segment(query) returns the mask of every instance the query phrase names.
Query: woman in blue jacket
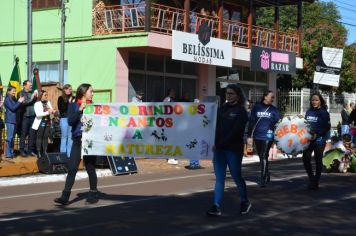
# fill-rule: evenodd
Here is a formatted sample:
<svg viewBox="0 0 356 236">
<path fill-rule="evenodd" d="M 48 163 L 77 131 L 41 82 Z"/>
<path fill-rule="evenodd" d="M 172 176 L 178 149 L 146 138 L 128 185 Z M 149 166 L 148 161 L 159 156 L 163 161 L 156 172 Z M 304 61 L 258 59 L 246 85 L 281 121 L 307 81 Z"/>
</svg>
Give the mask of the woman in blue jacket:
<svg viewBox="0 0 356 236">
<path fill-rule="evenodd" d="M 253 141 L 250 139 L 253 138 L 256 150 L 260 160 L 260 167 L 261 171 L 260 178 L 260 186 L 263 187 L 270 181 L 270 175 L 269 171 L 268 164 L 269 151 L 272 145 L 274 138 L 274 132 L 275 126 L 280 118 L 280 114 L 277 108 L 272 105 L 274 100 L 274 95 L 272 91 L 268 91 L 263 94 L 260 103 L 256 103 L 251 112 L 249 122 L 248 136 L 249 138 L 248 143 Z"/>
<path fill-rule="evenodd" d="M 20 97 L 17 101 L 16 98 L 16 88 L 12 86 L 8 86 L 7 92 L 4 103 L 6 109 L 5 116 L 5 123 L 7 132 L 6 141 L 6 158 L 13 158 L 14 156 L 13 150 L 14 146 L 14 138 L 16 130 L 16 114 L 21 105 L 24 100 L 24 97 Z"/>
<path fill-rule="evenodd" d="M 245 127 L 248 119 L 244 104 L 245 106 L 245 100 L 241 89 L 237 85 L 231 84 L 227 86 L 226 95 L 227 103 L 225 104 L 219 109 L 216 128 L 216 132 L 214 154 L 213 162 L 216 179 L 214 191 L 214 204 L 208 212 L 207 210 L 207 214 L 213 216 L 217 216 L 221 215 L 221 210 L 220 210 L 224 189 L 227 165 L 228 166 L 232 177 L 237 186 L 239 193 L 241 202 L 240 209 L 240 214 L 247 214 L 251 208 L 251 204 L 247 197 L 246 185 L 241 173 L 241 168 L 244 144 L 243 139 Z"/>
<path fill-rule="evenodd" d="M 317 190 L 319 186 L 319 182 L 321 174 L 322 168 L 322 160 L 324 149 L 325 149 L 326 141 L 328 138 L 331 125 L 330 124 L 330 118 L 325 101 L 322 96 L 318 93 L 314 93 L 311 97 L 310 103 L 310 107 L 306 113 L 304 118 L 311 124 L 311 129 L 314 134 L 315 139 L 311 141 L 310 145 L 307 150 L 303 151 L 303 163 L 309 178 L 309 182 L 308 189 L 313 190 Z M 313 172 L 311 161 L 312 152 L 314 152 L 314 156 L 316 164 L 315 175 Z"/>
<path fill-rule="evenodd" d="M 72 134 L 73 144 L 71 150 L 68 170 L 68 174 L 66 178 L 65 186 L 63 191 L 61 197 L 54 199 L 55 202 L 62 205 L 67 205 L 69 202 L 70 193 L 74 183 L 76 174 L 81 160 L 82 131 L 82 123 L 81 119 L 85 106 L 92 103 L 93 90 L 90 84 L 81 84 L 77 89 L 75 102 L 68 105 L 68 110 L 67 115 L 69 124 L 72 128 Z M 90 190 L 88 196 L 86 200 L 87 203 L 92 204 L 98 202 L 97 177 L 95 168 L 96 156 L 84 156 L 83 159 L 85 167 L 89 177 Z"/>
</svg>

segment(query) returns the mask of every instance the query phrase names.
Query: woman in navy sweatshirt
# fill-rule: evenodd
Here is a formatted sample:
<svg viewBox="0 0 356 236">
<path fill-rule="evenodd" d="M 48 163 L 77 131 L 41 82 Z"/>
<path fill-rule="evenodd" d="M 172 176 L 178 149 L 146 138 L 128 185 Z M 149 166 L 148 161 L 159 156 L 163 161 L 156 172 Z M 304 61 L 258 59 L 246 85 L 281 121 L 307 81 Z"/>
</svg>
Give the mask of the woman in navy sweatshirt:
<svg viewBox="0 0 356 236">
<path fill-rule="evenodd" d="M 69 199 L 72 187 L 74 183 L 76 174 L 81 160 L 82 130 L 82 124 L 81 120 L 84 108 L 85 108 L 86 104 L 92 104 L 93 90 L 90 84 L 81 84 L 77 89 L 75 102 L 68 105 L 68 110 L 67 115 L 69 124 L 72 128 L 72 134 L 73 144 L 71 150 L 69 163 L 68 174 L 66 180 L 64 189 L 60 198 L 53 199 L 55 202 L 65 206 L 69 203 Z M 95 169 L 96 156 L 84 156 L 83 159 L 85 167 L 89 177 L 90 190 L 88 196 L 86 200 L 87 203 L 92 204 L 98 202 L 97 177 Z"/>
<path fill-rule="evenodd" d="M 6 158 L 13 158 L 14 156 L 13 150 L 14 146 L 14 138 L 16 130 L 16 114 L 21 105 L 24 100 L 24 97 L 20 97 L 17 101 L 16 98 L 16 88 L 12 86 L 7 87 L 7 92 L 4 103 L 6 108 L 5 117 L 5 122 L 7 134 L 6 139 Z"/>
<path fill-rule="evenodd" d="M 303 163 L 309 178 L 309 182 L 308 189 L 313 190 L 317 190 L 319 186 L 319 182 L 321 174 L 322 168 L 322 160 L 323 154 L 325 147 L 326 141 L 329 137 L 330 125 L 330 118 L 325 101 L 322 96 L 318 93 L 314 93 L 311 97 L 310 103 L 310 107 L 306 113 L 304 118 L 311 124 L 311 129 L 314 134 L 315 139 L 311 141 L 310 145 L 307 150 L 303 151 Z M 311 161 L 312 152 L 314 152 L 314 156 L 316 164 L 315 175 L 313 172 Z"/>
<path fill-rule="evenodd" d="M 260 186 L 263 187 L 270 181 L 270 175 L 268 165 L 269 149 L 270 149 L 274 139 L 274 132 L 276 124 L 280 118 L 280 114 L 277 108 L 272 105 L 274 100 L 274 95 L 272 91 L 268 91 L 263 94 L 260 103 L 256 103 L 251 112 L 249 123 L 248 136 L 250 139 L 253 138 L 256 150 L 260 160 L 260 167 L 261 171 L 260 180 Z M 248 140 L 249 143 L 253 140 Z"/>
<path fill-rule="evenodd" d="M 237 85 L 231 84 L 227 86 L 226 93 L 227 103 L 222 106 L 218 111 L 215 142 L 213 165 L 216 178 L 214 193 L 214 204 L 208 212 L 207 210 L 207 214 L 213 216 L 217 216 L 221 215 L 220 207 L 224 190 L 226 171 L 228 165 L 232 177 L 236 184 L 239 192 L 241 202 L 240 209 L 240 214 L 247 214 L 252 206 L 247 197 L 246 185 L 241 173 L 241 167 L 243 155 L 243 151 L 244 141 L 243 143 L 244 130 L 248 119 L 246 111 L 244 107 L 245 101 L 242 91 Z"/>
</svg>

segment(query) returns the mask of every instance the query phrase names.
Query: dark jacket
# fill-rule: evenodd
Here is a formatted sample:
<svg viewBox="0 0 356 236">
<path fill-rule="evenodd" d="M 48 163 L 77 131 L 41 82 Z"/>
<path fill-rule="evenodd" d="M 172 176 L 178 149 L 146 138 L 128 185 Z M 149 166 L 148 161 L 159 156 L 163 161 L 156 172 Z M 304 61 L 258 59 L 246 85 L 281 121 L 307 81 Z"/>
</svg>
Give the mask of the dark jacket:
<svg viewBox="0 0 356 236">
<path fill-rule="evenodd" d="M 67 99 L 67 103 L 61 95 L 59 98 L 58 96 L 58 109 L 60 114 L 60 118 L 66 118 L 67 116 L 68 104 L 69 104 Z"/>
<path fill-rule="evenodd" d="M 310 123 L 312 132 L 316 134 L 317 139 L 321 139 L 318 141 L 321 143 L 325 143 L 328 138 L 330 129 L 331 128 L 329 112 L 324 108 L 314 109 L 316 108 L 311 108 L 306 112 L 305 117 L 305 119 Z"/>
<path fill-rule="evenodd" d="M 82 124 L 81 119 L 83 112 L 84 111 L 79 111 L 79 107 L 81 107 L 76 103 L 70 103 L 72 104 L 68 104 L 68 109 L 67 111 L 68 123 L 72 128 L 72 136 L 73 138 L 77 138 L 82 136 Z"/>
<path fill-rule="evenodd" d="M 342 121 L 342 125 L 348 125 L 349 123 L 349 119 L 350 115 L 348 113 L 345 109 L 342 109 L 341 113 Z"/>
<path fill-rule="evenodd" d="M 350 112 L 350 116 L 349 119 L 348 124 L 352 124 L 356 125 L 356 109 L 353 109 L 351 113 Z"/>
<path fill-rule="evenodd" d="M 6 109 L 5 116 L 5 123 L 15 124 L 17 123 L 16 116 L 17 110 L 20 108 L 21 104 L 22 103 L 20 103 L 11 97 L 12 96 L 7 95 L 5 99 L 4 104 Z"/>
<path fill-rule="evenodd" d="M 22 104 L 21 109 L 21 115 L 28 117 L 35 117 L 34 104 L 37 100 L 36 98 L 32 99 L 31 100 L 32 95 L 32 92 L 26 92 L 23 90 L 21 90 L 18 95 L 18 98 L 22 96 L 26 97 Z"/>
<path fill-rule="evenodd" d="M 278 121 L 280 118 L 280 114 L 278 110 L 275 106 L 271 105 L 267 105 L 264 103 L 256 103 L 253 108 L 250 115 L 249 122 L 248 136 L 253 138 L 257 140 L 270 140 L 267 136 L 267 131 L 270 130 L 274 132 L 275 126 Z"/>
<path fill-rule="evenodd" d="M 215 146 L 217 150 L 225 150 L 237 152 L 243 152 L 243 148 L 244 142 L 243 143 L 244 130 L 248 119 L 247 114 L 245 108 L 239 105 L 230 105 L 226 102 L 218 111 L 217 122 L 215 142 Z"/>
</svg>

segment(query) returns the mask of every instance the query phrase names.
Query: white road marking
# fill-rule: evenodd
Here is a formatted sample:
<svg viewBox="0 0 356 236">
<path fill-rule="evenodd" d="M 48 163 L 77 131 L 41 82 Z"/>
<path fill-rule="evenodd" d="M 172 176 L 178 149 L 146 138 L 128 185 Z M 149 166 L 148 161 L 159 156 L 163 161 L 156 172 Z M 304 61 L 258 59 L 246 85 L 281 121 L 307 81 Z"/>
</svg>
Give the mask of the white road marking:
<svg viewBox="0 0 356 236">
<path fill-rule="evenodd" d="M 195 190 L 191 192 L 184 192 L 159 196 L 143 198 L 121 202 L 110 202 L 105 204 L 89 205 L 78 209 L 60 210 L 55 212 L 29 215 L 21 217 L 4 218 L 0 218 L 0 222 L 6 222 L 26 219 L 47 216 L 56 216 L 72 214 L 78 212 L 89 209 L 104 207 L 116 205 L 126 204 L 138 202 L 142 202 L 151 200 L 155 200 L 175 196 L 185 196 L 193 194 L 198 193 L 208 192 L 213 190 L 213 188 L 207 189 Z M 142 181 L 135 182 L 122 184 L 108 185 L 102 186 L 99 188 L 109 188 L 113 187 L 134 185 L 158 182 L 168 181 L 180 179 L 184 179 L 198 177 L 209 176 L 214 174 L 198 174 L 200 175 L 195 175 L 176 177 L 166 178 L 154 180 Z M 0 200 L 14 198 L 26 197 L 33 196 L 46 195 L 55 193 L 59 193 L 62 191 L 53 191 L 51 192 L 45 192 L 32 194 L 8 196 L 0 198 Z M 296 178 L 304 177 L 307 175 L 296 175 L 288 177 L 276 179 L 274 179 L 278 181 L 295 179 Z M 252 182 L 245 183 L 249 186 L 256 185 L 256 183 Z M 82 188 L 80 189 L 75 189 L 75 191 L 85 190 L 88 188 Z M 230 185 L 226 187 L 227 189 Z M 235 185 L 232 186 L 235 187 Z"/>
</svg>

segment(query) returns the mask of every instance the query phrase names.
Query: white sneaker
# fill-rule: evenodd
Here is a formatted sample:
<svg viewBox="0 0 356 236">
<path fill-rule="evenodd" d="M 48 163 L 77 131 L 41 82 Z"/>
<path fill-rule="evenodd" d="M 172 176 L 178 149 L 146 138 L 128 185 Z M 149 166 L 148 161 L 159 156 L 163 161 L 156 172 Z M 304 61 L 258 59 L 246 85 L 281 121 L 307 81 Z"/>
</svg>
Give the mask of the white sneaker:
<svg viewBox="0 0 356 236">
<path fill-rule="evenodd" d="M 167 163 L 173 165 L 177 165 L 178 164 L 178 160 L 170 158 L 171 159 L 168 159 Z"/>
</svg>

